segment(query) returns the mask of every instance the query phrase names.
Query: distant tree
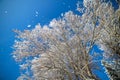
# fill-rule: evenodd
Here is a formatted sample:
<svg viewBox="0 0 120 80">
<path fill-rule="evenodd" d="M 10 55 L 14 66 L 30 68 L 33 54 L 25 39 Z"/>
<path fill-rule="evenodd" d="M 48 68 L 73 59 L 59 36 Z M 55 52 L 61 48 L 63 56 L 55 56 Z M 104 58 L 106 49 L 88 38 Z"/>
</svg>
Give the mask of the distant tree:
<svg viewBox="0 0 120 80">
<path fill-rule="evenodd" d="M 17 38 L 13 47 L 14 49 L 13 56 L 15 60 L 19 62 L 22 70 L 21 75 L 18 79 L 19 80 L 23 79 L 42 80 L 89 80 L 91 79 L 96 80 L 100 79 L 93 72 L 94 69 L 99 70 L 99 66 L 95 65 L 99 62 L 98 61 L 93 59 L 96 57 L 96 53 L 90 54 L 93 49 L 94 45 L 99 45 L 101 49 L 105 50 L 104 51 L 104 54 L 103 63 L 110 76 L 112 76 L 108 69 L 112 69 L 109 63 L 108 64 L 108 59 L 112 61 L 112 54 L 114 55 L 115 54 L 120 55 L 120 46 L 119 42 L 120 38 L 120 27 L 119 25 L 120 17 L 118 17 L 120 14 L 120 10 L 119 9 L 115 11 L 110 2 L 106 2 L 103 0 L 84 0 L 83 3 L 84 7 L 82 8 L 81 9 L 78 2 L 77 6 L 77 10 L 83 15 L 79 15 L 75 14 L 71 11 L 67 12 L 58 19 L 54 19 L 49 23 L 51 24 L 42 26 L 39 23 L 34 29 L 30 30 L 25 30 L 22 32 L 18 30 L 14 30 L 17 34 Z M 107 63 L 109 67 L 106 66 Z M 114 69 L 113 72 L 115 72 Z"/>
</svg>

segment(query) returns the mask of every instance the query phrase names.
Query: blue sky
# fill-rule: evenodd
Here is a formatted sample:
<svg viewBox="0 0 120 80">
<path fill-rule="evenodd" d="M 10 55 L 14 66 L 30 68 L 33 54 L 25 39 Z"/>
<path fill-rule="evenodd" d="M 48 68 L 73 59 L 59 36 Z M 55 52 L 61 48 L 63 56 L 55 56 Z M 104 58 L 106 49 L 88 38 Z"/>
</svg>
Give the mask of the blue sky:
<svg viewBox="0 0 120 80">
<path fill-rule="evenodd" d="M 62 14 L 60 13 L 64 13 L 70 10 L 74 11 L 75 13 L 76 8 L 76 4 L 78 0 L 4 0 L 0 0 L 0 80 L 16 80 L 16 79 L 20 74 L 18 63 L 16 63 L 12 57 L 11 52 L 12 54 L 13 48 L 12 50 L 12 46 L 14 43 L 15 35 L 13 31 L 11 30 L 16 29 L 17 29 L 21 30 L 34 28 L 35 25 L 39 23 L 42 25 L 47 24 L 49 24 L 49 20 L 50 22 L 53 18 L 57 18 Z M 107 76 L 103 73 L 104 69 L 101 73 L 97 73 L 98 75 L 102 77 L 103 80 L 108 80 Z M 81 2 L 82 4 L 82 0 L 79 0 Z M 31 26 L 28 26 L 29 25 Z M 97 52 L 97 49 L 96 50 Z"/>
<path fill-rule="evenodd" d="M 60 14 L 65 12 L 69 10 L 74 10 L 74 12 L 76 8 L 76 4 L 78 0 L 0 0 L 0 80 L 16 80 L 16 78 L 20 75 L 18 63 L 16 63 L 12 57 L 11 53 L 13 52 L 12 48 L 11 48 L 14 42 L 14 37 L 15 35 L 12 29 L 18 29 L 20 30 L 29 29 L 33 28 L 36 24 L 40 23 L 41 25 L 48 24 L 53 18 L 57 18 L 61 15 Z M 29 25 L 31 25 L 31 27 L 26 27 Z"/>
</svg>

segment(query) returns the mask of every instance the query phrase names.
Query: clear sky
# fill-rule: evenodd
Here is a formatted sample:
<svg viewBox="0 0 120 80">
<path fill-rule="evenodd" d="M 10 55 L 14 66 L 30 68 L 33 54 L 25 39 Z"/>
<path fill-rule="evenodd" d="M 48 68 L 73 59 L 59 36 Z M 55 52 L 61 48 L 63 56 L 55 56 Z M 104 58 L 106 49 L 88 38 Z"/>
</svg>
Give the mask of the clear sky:
<svg viewBox="0 0 120 80">
<path fill-rule="evenodd" d="M 36 24 L 40 23 L 41 25 L 48 24 L 53 18 L 57 18 L 62 14 L 60 13 L 64 13 L 70 10 L 74 11 L 75 13 L 76 8 L 76 4 L 78 0 L 0 0 L 0 80 L 16 80 L 16 79 L 20 74 L 19 67 L 17 63 L 13 59 L 11 54 L 13 50 L 12 47 L 15 38 L 14 37 L 15 35 L 12 29 L 18 29 L 20 30 L 29 29 L 33 28 Z M 108 80 L 108 79 L 104 74 L 103 72 L 97 74 L 100 76 L 100 74 L 103 80 Z M 79 0 L 81 3 L 82 5 L 82 0 Z"/>
</svg>

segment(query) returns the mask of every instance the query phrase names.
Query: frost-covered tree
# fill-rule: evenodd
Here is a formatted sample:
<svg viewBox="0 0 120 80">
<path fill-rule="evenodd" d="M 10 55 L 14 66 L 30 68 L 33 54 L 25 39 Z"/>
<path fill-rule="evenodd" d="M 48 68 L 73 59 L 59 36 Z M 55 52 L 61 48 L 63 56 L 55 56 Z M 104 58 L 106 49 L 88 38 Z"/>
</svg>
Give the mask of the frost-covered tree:
<svg viewBox="0 0 120 80">
<path fill-rule="evenodd" d="M 80 78 L 85 80 L 88 79 L 94 79 L 97 77 L 93 74 L 92 69 L 96 68 L 94 66 L 94 61 L 92 61 L 93 56 L 89 55 L 90 51 L 91 51 L 93 46 L 94 46 L 94 41 L 96 40 L 95 29 L 98 29 L 95 26 L 94 22 L 88 19 L 92 17 L 87 16 L 87 13 L 82 16 L 75 15 L 72 11 L 68 11 L 63 17 L 63 18 L 57 20 L 55 19 L 52 20 L 49 25 L 42 26 L 38 25 L 32 30 L 25 30 L 24 32 L 16 31 L 18 34 L 17 38 L 18 38 L 15 42 L 14 48 L 15 50 L 13 53 L 14 56 L 16 60 L 20 61 L 22 60 L 24 61 L 22 65 L 20 66 L 24 69 L 27 69 L 27 71 L 32 70 L 33 74 L 33 78 L 36 80 L 46 80 L 44 79 L 53 80 L 60 80 L 62 79 L 67 80 L 80 79 Z M 30 68 L 30 69 L 27 68 L 31 67 Z M 30 75 L 29 73 L 28 76 Z"/>
<path fill-rule="evenodd" d="M 104 2 L 106 3 L 102 3 L 98 9 L 99 12 L 97 12 L 97 16 L 99 17 L 99 22 L 101 29 L 102 27 L 100 34 L 99 40 L 98 41 L 98 45 L 99 45 L 102 47 L 100 48 L 104 50 L 103 58 L 104 56 L 103 60 L 103 64 L 106 68 L 106 71 L 110 78 L 110 79 L 115 80 L 119 80 L 120 78 L 120 7 L 116 10 L 115 11 L 113 6 L 112 8 L 112 3 L 110 2 Z M 118 5 L 120 3 L 119 0 L 117 0 Z"/>
<path fill-rule="evenodd" d="M 119 80 L 120 78 L 120 6 L 117 10 L 112 13 L 113 15 L 108 19 L 110 20 L 106 21 L 108 23 L 104 23 L 104 26 L 106 26 L 103 30 L 101 34 L 101 40 L 102 44 L 101 44 L 105 53 L 104 55 L 103 64 L 104 64 L 106 68 L 108 73 L 110 76 L 112 80 Z"/>
<path fill-rule="evenodd" d="M 97 17 L 98 17 L 98 23 L 99 21 L 98 26 L 102 29 L 100 29 L 101 31 L 99 35 L 98 44 L 99 45 L 102 47 L 100 48 L 104 50 L 103 58 L 104 56 L 103 61 L 102 59 L 104 65 L 106 69 L 107 74 L 109 75 L 110 79 L 114 80 L 118 80 L 120 79 L 120 0 L 116 0 L 119 6 L 119 7 L 116 11 L 114 8 L 115 7 L 113 7 L 111 2 L 107 2 L 107 0 L 105 0 L 101 3 L 99 4 L 101 5 L 96 5 L 99 7 L 92 7 L 92 10 L 96 8 L 96 11 L 93 12 L 95 12 Z M 96 0 L 90 0 L 90 3 L 92 3 Z M 88 1 L 86 0 L 86 4 Z"/>
<path fill-rule="evenodd" d="M 109 61 L 113 61 L 111 55 L 117 54 L 120 55 L 120 46 L 119 42 L 120 34 L 120 28 L 119 24 L 120 18 L 117 16 L 120 16 L 120 12 L 119 8 L 116 12 L 112 6 L 111 2 L 107 2 L 104 0 L 84 0 L 83 3 L 84 7 L 82 8 L 79 7 L 79 2 L 77 5 L 77 10 L 81 13 L 83 14 L 79 15 L 73 13 L 75 12 L 70 11 L 65 13 L 61 18 L 52 20 L 49 25 L 40 26 L 42 25 L 38 24 L 34 29 L 30 30 L 25 30 L 22 32 L 18 30 L 14 30 L 17 34 L 17 39 L 15 40 L 13 56 L 15 60 L 19 62 L 21 69 L 21 76 L 17 79 L 19 80 L 23 79 L 42 80 L 88 80 L 92 79 L 95 80 L 100 79 L 93 72 L 93 70 L 100 68 L 96 65 L 98 61 L 93 59 L 97 56 L 94 51 L 92 55 L 91 53 L 94 45 L 99 45 L 104 51 L 104 57 L 103 62 L 107 70 L 109 71 L 107 66 L 105 65 L 108 64 L 110 69 L 110 63 L 108 63 L 108 59 Z M 107 74 L 110 75 L 111 77 L 111 74 Z"/>
</svg>

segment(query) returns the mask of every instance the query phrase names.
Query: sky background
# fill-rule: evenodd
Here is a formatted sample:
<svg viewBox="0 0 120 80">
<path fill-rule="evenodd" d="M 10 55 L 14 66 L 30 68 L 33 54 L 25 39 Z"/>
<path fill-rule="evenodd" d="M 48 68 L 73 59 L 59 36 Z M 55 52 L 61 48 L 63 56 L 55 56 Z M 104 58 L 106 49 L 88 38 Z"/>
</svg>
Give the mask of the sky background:
<svg viewBox="0 0 120 80">
<path fill-rule="evenodd" d="M 76 4 L 78 0 L 0 0 L 0 80 L 16 80 L 16 79 L 20 74 L 18 63 L 16 63 L 12 57 L 11 52 L 12 54 L 12 50 L 13 52 L 12 46 L 14 43 L 15 37 L 15 33 L 11 30 L 16 29 L 22 30 L 26 29 L 30 29 L 34 28 L 35 25 L 39 23 L 42 25 L 47 24 L 54 18 L 58 18 L 61 14 L 62 13 L 64 13 L 70 10 L 75 11 L 73 12 L 77 13 L 76 8 Z M 103 80 L 108 80 L 107 76 L 103 72 L 97 74 L 102 77 Z M 82 0 L 79 0 L 81 3 L 82 5 Z"/>
<path fill-rule="evenodd" d="M 47 24 L 54 18 L 58 18 L 61 14 L 62 13 L 66 12 L 70 10 L 74 10 L 74 12 L 76 8 L 76 4 L 78 0 L 0 0 L 0 80 L 16 80 L 16 79 L 20 74 L 18 63 L 16 63 L 12 57 L 11 52 L 12 54 L 13 49 L 12 48 L 13 43 L 14 45 L 15 35 L 13 31 L 11 30 L 16 29 L 17 29 L 21 30 L 34 28 L 35 25 L 39 23 L 42 25 Z"/>
</svg>

